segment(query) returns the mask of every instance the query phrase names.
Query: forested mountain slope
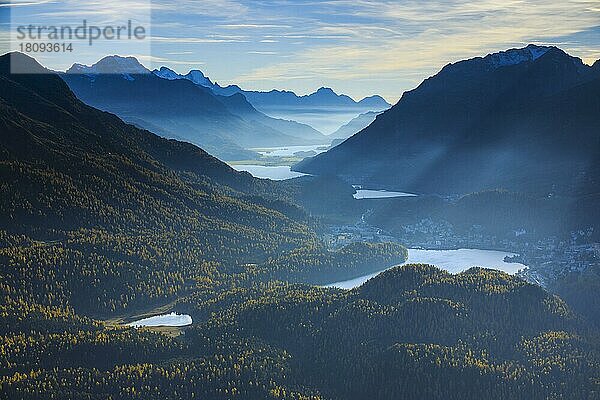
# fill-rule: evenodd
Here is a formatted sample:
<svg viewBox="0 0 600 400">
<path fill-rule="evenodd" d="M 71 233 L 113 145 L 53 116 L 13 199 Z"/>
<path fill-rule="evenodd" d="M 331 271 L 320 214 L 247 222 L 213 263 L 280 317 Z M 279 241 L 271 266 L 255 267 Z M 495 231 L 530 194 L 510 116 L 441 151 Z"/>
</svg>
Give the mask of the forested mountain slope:
<svg viewBox="0 0 600 400">
<path fill-rule="evenodd" d="M 32 310 L 28 317 L 6 326 L 2 349 L 0 390 L 10 398 L 44 399 L 56 396 L 78 399 L 174 399 L 187 398 L 227 399 L 238 396 L 245 399 L 386 399 L 395 398 L 418 399 L 546 399 L 550 398 L 595 399 L 600 388 L 597 346 L 585 335 L 586 330 L 561 300 L 514 277 L 495 271 L 473 269 L 454 276 L 427 265 L 409 265 L 392 270 L 349 292 L 272 282 L 248 286 L 223 285 L 216 296 L 214 287 L 200 286 L 179 304 L 193 316 L 195 324 L 177 339 L 135 330 L 107 330 L 97 323 L 52 309 Z M 30 340 L 12 332 L 33 327 L 38 331 Z M 4 307 L 3 313 L 15 311 Z"/>
<path fill-rule="evenodd" d="M 4 271 L 4 282 L 31 301 L 60 305 L 67 304 L 82 312 L 110 314 L 172 298 L 185 291 L 197 277 L 209 278 L 225 272 L 242 272 L 241 265 L 262 263 L 297 248 L 310 248 L 319 255 L 320 245 L 303 211 L 279 198 L 277 184 L 252 178 L 249 174 L 237 172 L 195 146 L 162 138 L 124 123 L 115 116 L 96 110 L 81 103 L 58 76 L 53 74 L 8 75 L 10 55 L 0 59 L 2 137 L 0 141 L 1 166 L 0 229 L 8 237 L 0 252 L 3 262 L 16 267 Z M 31 59 L 15 53 L 12 58 L 42 72 L 46 72 Z M 338 262 L 330 267 L 343 274 Z M 319 273 L 327 273 L 327 266 Z M 304 275 L 310 280 L 311 272 Z"/>
</svg>

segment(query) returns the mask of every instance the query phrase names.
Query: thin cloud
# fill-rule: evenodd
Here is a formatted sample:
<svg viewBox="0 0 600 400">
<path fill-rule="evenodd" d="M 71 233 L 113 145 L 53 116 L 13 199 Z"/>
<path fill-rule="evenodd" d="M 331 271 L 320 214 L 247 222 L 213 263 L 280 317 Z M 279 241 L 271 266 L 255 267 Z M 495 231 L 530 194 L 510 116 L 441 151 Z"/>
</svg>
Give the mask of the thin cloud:
<svg viewBox="0 0 600 400">
<path fill-rule="evenodd" d="M 218 27 L 229 29 L 266 29 L 270 28 L 279 29 L 289 29 L 293 27 L 289 25 L 283 25 L 261 24 L 226 24 L 224 25 L 219 25 Z"/>
<path fill-rule="evenodd" d="M 152 0 L 152 25 L 153 55 L 164 60 L 165 65 L 182 65 L 195 54 L 201 56 L 213 78 L 221 82 L 241 84 L 251 89 L 291 88 L 303 93 L 322 85 L 332 86 L 357 98 L 379 92 L 388 98 L 397 98 L 406 90 L 412 88 L 449 62 L 533 43 L 555 44 L 590 64 L 600 57 L 600 7 L 597 0 L 539 0 L 534 3 L 517 0 L 432 0 L 428 1 L 406 0 L 274 0 L 268 1 L 234 0 Z M 57 5 L 22 8 L 44 13 L 50 18 L 77 17 L 86 8 L 112 18 L 135 14 L 135 7 L 126 7 L 116 0 L 89 3 L 78 0 L 64 0 L 62 8 Z M 20 3 L 41 3 L 45 1 L 23 0 Z M 130 0 L 134 4 L 148 4 L 141 0 Z"/>
<path fill-rule="evenodd" d="M 243 43 L 248 41 L 246 40 L 227 38 L 210 38 L 188 37 L 173 37 L 157 36 L 153 36 L 148 39 L 155 42 L 178 43 L 196 44 L 217 43 Z"/>
<path fill-rule="evenodd" d="M 15 0 L 6 2 L 4 1 L 0 2 L 0 7 L 18 7 L 35 6 L 49 3 L 53 3 L 57 2 L 54 0 L 50 0 L 30 1 L 16 1 Z"/>
<path fill-rule="evenodd" d="M 346 12 L 349 17 L 359 17 L 361 21 L 340 23 L 316 22 L 308 35 L 299 34 L 286 36 L 306 39 L 312 42 L 292 55 L 289 60 L 260 67 L 236 77 L 238 81 L 261 87 L 302 73 L 306 80 L 349 81 L 352 86 L 346 91 L 367 95 L 375 87 L 389 97 L 399 97 L 402 92 L 413 87 L 449 62 L 536 42 L 552 44 L 558 38 L 586 30 L 598 25 L 600 14 L 592 1 L 574 1 L 558 2 L 547 0 L 531 4 L 515 1 L 484 0 L 479 2 L 452 2 L 439 1 L 423 3 L 380 1 L 341 1 L 328 4 L 336 7 L 341 16 Z M 583 45 L 566 44 L 565 49 L 589 61 L 600 56 L 600 43 L 587 42 Z M 316 36 L 328 36 L 323 34 L 336 35 L 340 40 L 333 44 L 321 45 L 312 40 Z M 385 83 L 373 86 L 373 76 Z M 345 19 L 338 15 L 339 20 Z"/>
</svg>

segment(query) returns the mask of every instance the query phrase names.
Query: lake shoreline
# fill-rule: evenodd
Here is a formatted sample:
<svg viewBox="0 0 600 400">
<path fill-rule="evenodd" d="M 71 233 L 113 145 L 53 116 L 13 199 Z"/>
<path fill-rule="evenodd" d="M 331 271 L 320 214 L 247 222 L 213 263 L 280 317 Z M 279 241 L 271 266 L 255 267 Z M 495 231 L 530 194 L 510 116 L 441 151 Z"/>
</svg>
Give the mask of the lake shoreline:
<svg viewBox="0 0 600 400">
<path fill-rule="evenodd" d="M 350 290 L 360 286 L 370 279 L 371 279 L 390 269 L 401 266 L 415 264 L 424 264 L 431 265 L 453 274 L 458 274 L 474 267 L 493 269 L 513 275 L 517 276 L 520 272 L 529 267 L 520 263 L 512 263 L 504 261 L 506 256 L 512 256 L 517 255 L 509 251 L 497 250 L 473 249 L 457 248 L 459 249 L 434 249 L 408 248 L 409 256 L 407 260 L 403 263 L 391 266 L 387 268 L 370 273 L 366 273 L 355 277 L 322 285 L 319 287 L 328 288 L 335 288 L 345 290 Z M 456 260 L 439 260 L 435 261 L 433 256 L 430 260 L 419 260 L 424 256 L 418 252 L 425 252 L 435 256 L 444 256 L 443 252 L 457 252 L 451 255 Z M 479 257 L 489 257 L 486 261 L 480 263 L 463 260 L 466 256 L 474 256 L 472 253 L 480 252 Z M 488 264 L 494 264 L 495 267 L 505 266 L 505 268 L 494 268 Z M 460 260 L 462 251 L 463 261 Z M 416 260 L 410 260 L 416 256 Z M 454 267 L 448 267 L 448 265 L 454 265 Z M 499 257 L 493 260 L 492 257 Z M 457 266 L 461 264 L 462 262 L 463 266 Z"/>
</svg>

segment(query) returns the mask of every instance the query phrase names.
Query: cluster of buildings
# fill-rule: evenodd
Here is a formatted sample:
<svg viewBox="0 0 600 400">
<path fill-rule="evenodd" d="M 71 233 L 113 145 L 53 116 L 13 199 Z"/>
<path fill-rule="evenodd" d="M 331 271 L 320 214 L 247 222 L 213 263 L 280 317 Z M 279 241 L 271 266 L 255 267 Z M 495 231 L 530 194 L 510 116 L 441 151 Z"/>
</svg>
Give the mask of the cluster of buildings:
<svg viewBox="0 0 600 400">
<path fill-rule="evenodd" d="M 474 225 L 465 233 L 456 233 L 452 225 L 446 222 L 436 222 L 430 219 L 425 219 L 414 225 L 404 226 L 397 236 L 400 242 L 419 247 L 436 249 L 473 248 L 501 250 L 518 254 L 518 257 L 511 258 L 510 262 L 519 262 L 529 267 L 520 274 L 525 278 L 543 286 L 563 274 L 570 272 L 583 272 L 590 268 L 600 266 L 600 243 L 593 242 L 593 228 L 571 232 L 568 238 L 559 239 L 554 237 L 540 239 L 529 234 L 524 230 L 518 230 L 504 237 L 499 237 L 485 233 L 481 226 Z"/>
<path fill-rule="evenodd" d="M 331 249 L 338 249 L 355 242 L 391 242 L 400 243 L 410 247 L 416 247 L 430 249 L 446 249 L 473 248 L 508 251 L 519 255 L 506 261 L 519 262 L 529 267 L 520 274 L 525 278 L 543 286 L 565 272 L 581 272 L 600 265 L 600 243 L 592 242 L 593 228 L 572 232 L 568 238 L 559 239 L 555 237 L 540 239 L 535 237 L 524 230 L 518 230 L 504 237 L 498 237 L 485 232 L 483 227 L 474 225 L 465 232 L 458 234 L 452 224 L 445 221 L 438 221 L 428 218 L 411 225 L 406 225 L 391 233 L 368 224 L 365 216 L 355 225 L 331 226 L 323 238 Z"/>
<path fill-rule="evenodd" d="M 366 215 L 364 215 L 359 222 L 353 225 L 330 226 L 328 232 L 323 235 L 322 240 L 328 245 L 330 249 L 335 250 L 346 246 L 352 243 L 360 242 L 381 243 L 385 242 L 400 243 L 402 242 L 396 237 L 386 232 L 381 229 L 368 224 L 366 221 Z"/>
</svg>

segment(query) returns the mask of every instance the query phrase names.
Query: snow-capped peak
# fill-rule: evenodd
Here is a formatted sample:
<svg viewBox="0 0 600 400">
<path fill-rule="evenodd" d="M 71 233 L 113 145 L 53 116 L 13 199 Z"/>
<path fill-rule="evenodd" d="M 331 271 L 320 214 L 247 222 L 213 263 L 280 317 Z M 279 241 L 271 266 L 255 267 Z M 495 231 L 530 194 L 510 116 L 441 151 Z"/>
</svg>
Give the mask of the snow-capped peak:
<svg viewBox="0 0 600 400">
<path fill-rule="evenodd" d="M 198 85 L 206 87 L 212 87 L 213 85 L 212 81 L 205 76 L 202 71 L 196 70 L 192 70 L 184 77 L 197 85 Z"/>
<path fill-rule="evenodd" d="M 153 71 L 154 75 L 164 79 L 171 80 L 187 80 L 197 85 L 209 88 L 213 88 L 215 86 L 210 79 L 205 76 L 204 73 L 198 70 L 193 70 L 189 71 L 186 75 L 181 75 L 167 67 L 163 66 L 158 70 Z"/>
<path fill-rule="evenodd" d="M 149 73 L 149 70 L 144 67 L 135 57 L 123 57 L 115 55 L 105 57 L 91 66 L 87 66 L 82 64 L 74 64 L 67 72 L 73 73 L 96 74 L 142 74 Z"/>
<path fill-rule="evenodd" d="M 536 60 L 548 52 L 552 48 L 548 46 L 527 45 L 527 47 L 518 49 L 512 49 L 505 51 L 488 55 L 484 59 L 488 61 L 494 69 L 499 67 L 515 65 L 525 62 L 530 62 Z"/>
<path fill-rule="evenodd" d="M 157 76 L 164 79 L 171 80 L 186 79 L 181 75 L 179 74 L 167 67 L 162 66 L 159 70 L 154 70 L 153 73 Z"/>
</svg>

